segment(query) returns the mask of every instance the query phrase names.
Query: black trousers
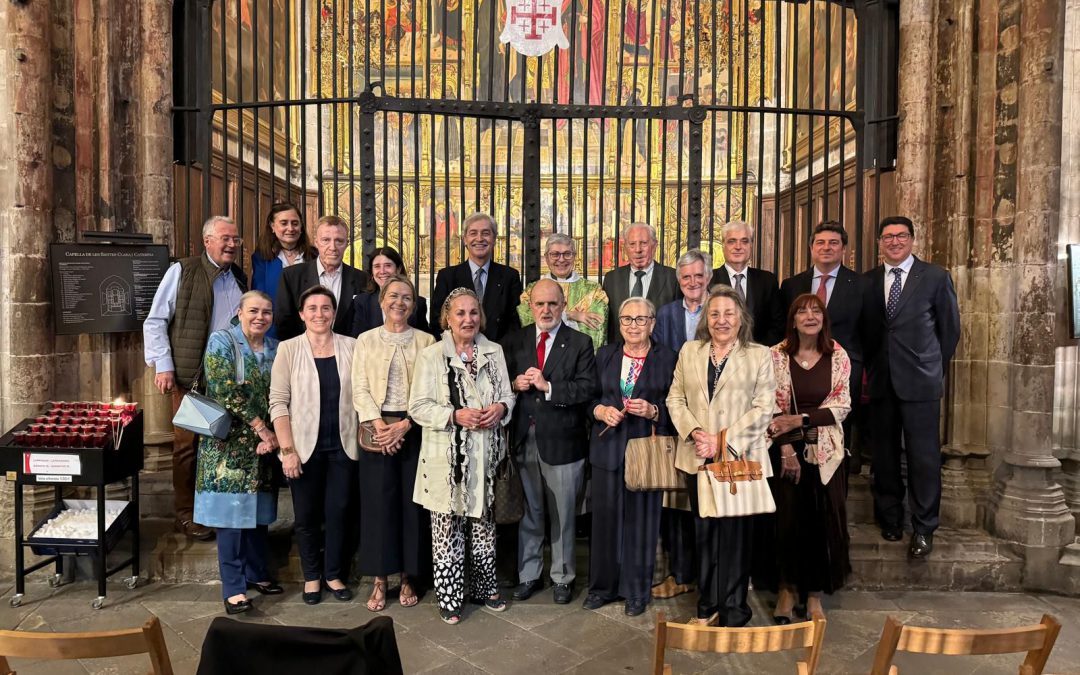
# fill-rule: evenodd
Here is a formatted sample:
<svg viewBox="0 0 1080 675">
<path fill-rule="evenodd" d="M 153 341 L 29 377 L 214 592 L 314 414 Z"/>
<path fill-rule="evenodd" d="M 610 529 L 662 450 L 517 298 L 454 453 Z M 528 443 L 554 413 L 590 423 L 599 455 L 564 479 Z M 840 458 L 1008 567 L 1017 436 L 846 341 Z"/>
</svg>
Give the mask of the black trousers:
<svg viewBox="0 0 1080 675">
<path fill-rule="evenodd" d="M 871 412 L 873 416 L 873 491 L 876 518 L 882 527 L 901 527 L 903 522 L 905 487 L 901 469 L 901 453 L 907 451 L 907 492 L 913 529 L 916 533 L 931 534 L 938 528 L 941 496 L 941 470 L 942 462 L 939 437 L 940 401 L 902 401 L 890 389 L 888 396 L 871 400 Z"/>
<path fill-rule="evenodd" d="M 295 516 L 295 531 L 305 581 L 342 579 L 347 548 L 346 541 L 351 528 L 349 520 L 357 478 L 357 463 L 339 449 L 331 452 L 316 452 L 303 464 L 300 478 L 290 480 Z"/>
<path fill-rule="evenodd" d="M 692 511 L 695 515 L 695 533 L 697 549 L 698 575 L 698 595 L 697 618 L 710 618 L 714 613 L 718 614 L 720 626 L 739 627 L 747 625 L 753 614 L 748 602 L 748 590 L 752 564 L 753 516 L 716 518 L 702 518 L 698 516 L 697 475 L 689 475 L 687 479 Z"/>
<path fill-rule="evenodd" d="M 670 574 L 678 584 L 690 584 L 696 582 L 695 531 L 695 520 L 692 512 L 671 508 L 663 508 L 661 515 L 661 544 L 668 557 Z"/>
<path fill-rule="evenodd" d="M 592 529 L 589 571 L 589 592 L 597 594 L 606 600 L 613 600 L 617 598 L 651 601 L 651 586 L 659 537 L 662 491 L 646 491 L 636 492 L 625 489 L 624 470 L 608 471 L 592 466 Z"/>
</svg>

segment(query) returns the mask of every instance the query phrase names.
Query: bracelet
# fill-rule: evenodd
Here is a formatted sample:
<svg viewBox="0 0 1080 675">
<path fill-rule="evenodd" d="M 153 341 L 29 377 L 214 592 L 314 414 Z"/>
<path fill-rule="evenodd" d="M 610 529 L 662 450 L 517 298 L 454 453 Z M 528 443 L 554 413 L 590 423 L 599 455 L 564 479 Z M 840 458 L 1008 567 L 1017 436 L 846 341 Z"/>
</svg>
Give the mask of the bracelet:
<svg viewBox="0 0 1080 675">
<path fill-rule="evenodd" d="M 797 454 L 793 452 L 790 454 L 781 454 L 781 459 L 790 459 L 797 458 Z"/>
<path fill-rule="evenodd" d="M 291 446 L 285 446 L 279 448 L 279 456 L 284 457 L 295 453 L 295 448 Z"/>
</svg>

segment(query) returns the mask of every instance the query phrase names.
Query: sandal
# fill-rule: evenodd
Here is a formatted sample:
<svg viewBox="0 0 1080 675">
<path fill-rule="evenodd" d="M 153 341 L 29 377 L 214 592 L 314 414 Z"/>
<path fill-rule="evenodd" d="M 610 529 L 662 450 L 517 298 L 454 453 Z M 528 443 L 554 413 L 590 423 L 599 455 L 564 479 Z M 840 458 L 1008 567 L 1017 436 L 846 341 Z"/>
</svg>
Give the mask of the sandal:
<svg viewBox="0 0 1080 675">
<path fill-rule="evenodd" d="M 408 580 L 407 577 L 403 577 L 401 581 L 399 593 L 399 602 L 402 607 L 414 607 L 418 602 L 418 597 Z"/>
<path fill-rule="evenodd" d="M 376 578 L 374 582 L 373 589 L 370 597 L 366 604 L 366 608 L 370 611 L 375 612 L 379 612 L 385 609 L 386 603 L 386 579 L 381 580 Z"/>
<path fill-rule="evenodd" d="M 461 620 L 461 614 L 444 609 L 440 609 L 440 617 L 443 622 L 449 625 L 457 625 Z"/>
<path fill-rule="evenodd" d="M 719 624 L 719 615 L 717 611 L 707 618 L 696 617 L 688 621 L 688 625 L 710 627 L 717 627 Z"/>
<path fill-rule="evenodd" d="M 495 612 L 501 612 L 507 610 L 507 602 L 501 598 L 501 594 L 496 594 L 495 596 L 485 599 L 484 604 L 487 608 Z"/>
</svg>

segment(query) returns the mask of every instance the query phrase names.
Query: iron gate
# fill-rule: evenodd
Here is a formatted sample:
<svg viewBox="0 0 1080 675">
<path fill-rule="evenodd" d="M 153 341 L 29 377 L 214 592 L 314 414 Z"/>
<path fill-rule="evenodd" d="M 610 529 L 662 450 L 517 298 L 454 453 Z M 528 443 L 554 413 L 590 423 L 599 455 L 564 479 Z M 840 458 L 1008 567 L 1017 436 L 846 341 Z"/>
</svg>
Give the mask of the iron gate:
<svg viewBox="0 0 1080 675">
<path fill-rule="evenodd" d="M 801 264 L 807 228 L 827 217 L 843 221 L 853 235 L 855 252 L 863 250 L 863 168 L 862 54 L 857 2 L 762 0 L 534 0 L 539 9 L 558 11 L 569 46 L 540 57 L 523 57 L 499 41 L 507 0 L 190 0 L 177 10 L 182 45 L 176 113 L 180 162 L 176 184 L 179 238 L 197 241 L 197 224 L 210 213 L 230 212 L 251 246 L 273 201 L 295 201 L 311 223 L 317 215 L 338 214 L 352 225 L 354 265 L 377 244 L 398 247 L 420 286 L 430 289 L 436 270 L 464 259 L 457 225 L 472 211 L 492 212 L 500 227 L 496 256 L 534 278 L 542 272 L 541 242 L 551 231 L 565 232 L 579 241 L 579 271 L 595 279 L 620 262 L 619 229 L 638 220 L 657 225 L 661 240 L 658 257 L 668 265 L 691 245 L 719 252 L 718 227 L 730 219 L 748 220 L 758 226 L 755 263 L 788 274 Z"/>
</svg>

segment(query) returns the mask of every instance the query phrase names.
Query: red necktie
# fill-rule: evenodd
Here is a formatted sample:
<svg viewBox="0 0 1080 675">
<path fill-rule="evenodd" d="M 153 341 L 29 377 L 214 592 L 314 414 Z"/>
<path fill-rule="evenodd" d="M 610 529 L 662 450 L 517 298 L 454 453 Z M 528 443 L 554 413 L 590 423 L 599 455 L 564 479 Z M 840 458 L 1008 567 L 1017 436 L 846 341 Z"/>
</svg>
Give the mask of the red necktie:
<svg viewBox="0 0 1080 675">
<path fill-rule="evenodd" d="M 542 371 L 544 367 L 546 350 L 545 347 L 549 336 L 548 332 L 545 331 L 540 333 L 540 338 L 538 343 L 536 352 L 538 369 Z"/>
<path fill-rule="evenodd" d="M 821 275 L 820 282 L 816 294 L 823 304 L 827 305 L 827 282 L 831 277 L 831 275 Z"/>
</svg>

